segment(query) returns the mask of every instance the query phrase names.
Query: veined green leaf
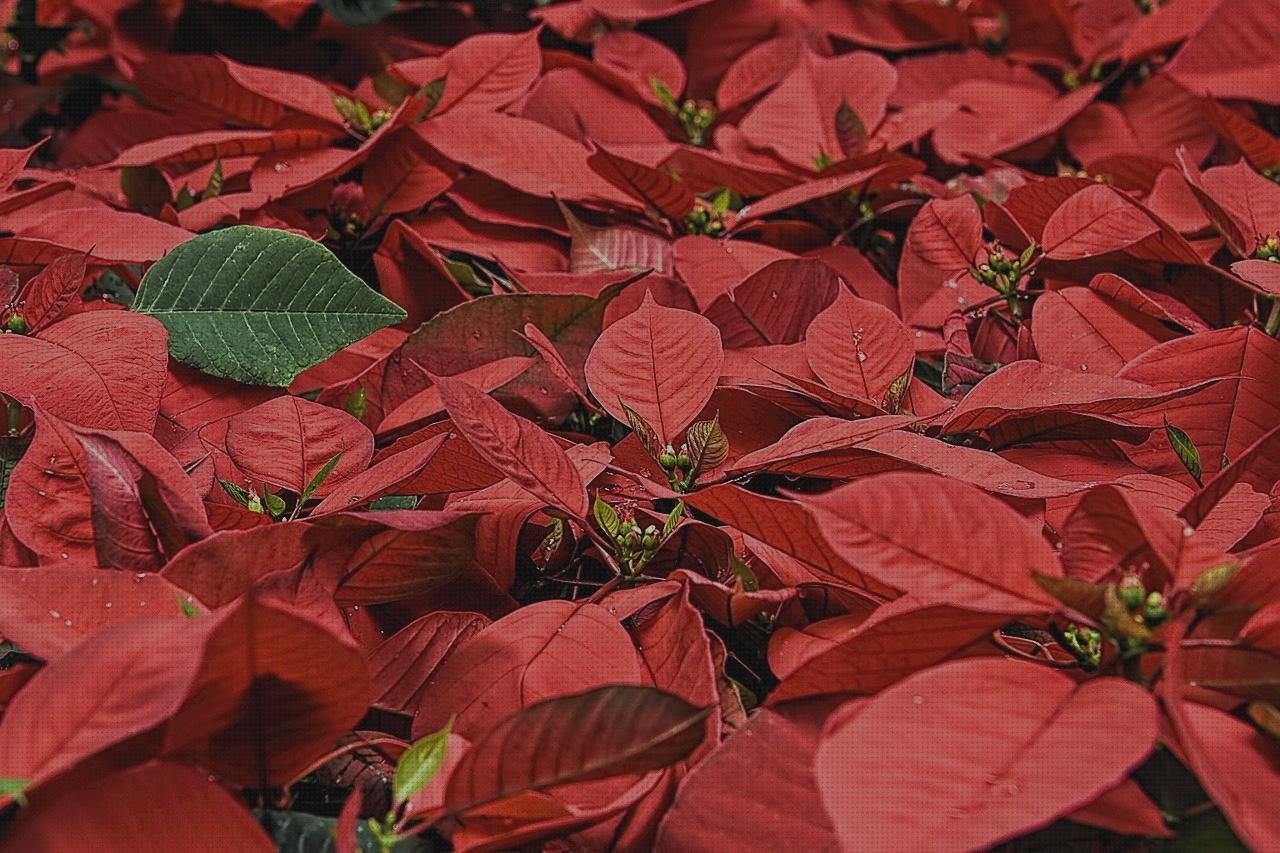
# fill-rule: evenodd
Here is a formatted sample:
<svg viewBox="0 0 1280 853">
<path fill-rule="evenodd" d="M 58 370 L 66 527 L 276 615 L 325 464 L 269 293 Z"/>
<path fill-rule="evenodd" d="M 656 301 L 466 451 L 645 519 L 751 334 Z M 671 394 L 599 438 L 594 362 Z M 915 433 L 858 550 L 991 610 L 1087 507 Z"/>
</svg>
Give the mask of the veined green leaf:
<svg viewBox="0 0 1280 853">
<path fill-rule="evenodd" d="M 1202 477 L 1202 466 L 1199 452 L 1194 443 L 1185 431 L 1171 424 L 1166 417 L 1164 423 L 1167 438 L 1184 467 L 1199 486 L 1203 486 Z"/>
<path fill-rule="evenodd" d="M 398 803 L 403 802 L 426 786 L 438 774 L 446 756 L 449 735 L 454 721 L 450 720 L 442 729 L 415 742 L 401 757 L 397 765 L 392 784 L 394 801 Z"/>
<path fill-rule="evenodd" d="M 175 359 L 210 374 L 256 385 L 286 386 L 301 372 L 377 330 L 405 319 L 405 312 L 351 274 L 327 248 L 304 237 L 283 231 L 247 226 L 236 226 L 198 236 L 179 246 L 147 270 L 134 301 L 133 310 L 155 317 L 168 328 L 170 352 Z"/>
</svg>

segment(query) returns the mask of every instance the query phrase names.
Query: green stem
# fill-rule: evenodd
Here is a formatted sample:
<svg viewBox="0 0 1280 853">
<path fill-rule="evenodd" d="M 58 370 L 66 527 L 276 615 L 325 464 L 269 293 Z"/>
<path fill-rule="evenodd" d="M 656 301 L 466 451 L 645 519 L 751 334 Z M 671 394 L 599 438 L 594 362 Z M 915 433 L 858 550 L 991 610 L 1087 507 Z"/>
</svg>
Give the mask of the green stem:
<svg viewBox="0 0 1280 853">
<path fill-rule="evenodd" d="M 22 405 L 15 400 L 10 400 L 7 407 L 7 430 L 10 435 L 16 435 L 21 431 L 22 419 Z"/>
<path fill-rule="evenodd" d="M 1280 336 L 1280 297 L 1273 297 L 1270 311 L 1264 327 L 1265 333 L 1272 337 L 1276 337 Z"/>
</svg>

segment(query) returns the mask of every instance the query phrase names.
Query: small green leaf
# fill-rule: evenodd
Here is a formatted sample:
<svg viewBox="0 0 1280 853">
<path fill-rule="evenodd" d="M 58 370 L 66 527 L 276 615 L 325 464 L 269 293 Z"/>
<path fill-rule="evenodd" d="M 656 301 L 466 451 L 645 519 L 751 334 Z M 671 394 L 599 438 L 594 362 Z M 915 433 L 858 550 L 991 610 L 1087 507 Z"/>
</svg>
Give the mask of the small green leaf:
<svg viewBox="0 0 1280 853">
<path fill-rule="evenodd" d="M 176 360 L 213 375 L 255 385 L 287 386 L 299 373 L 380 329 L 402 321 L 407 313 L 354 276 L 325 246 L 290 232 L 249 226 L 234 226 L 197 236 L 175 248 L 146 271 L 133 304 L 133 310 L 156 318 L 168 329 L 170 352 Z"/>
<path fill-rule="evenodd" d="M 1242 565 L 1238 562 L 1227 562 L 1208 569 L 1195 578 L 1190 585 L 1189 590 L 1191 597 L 1198 607 L 1203 608 L 1211 604 L 1213 598 L 1221 590 L 1234 578 Z"/>
<path fill-rule="evenodd" d="M 601 529 L 607 533 L 612 539 L 616 539 L 621 523 L 619 515 L 613 507 L 606 502 L 597 494 L 593 507 L 593 515 Z"/>
<path fill-rule="evenodd" d="M 345 402 L 344 407 L 349 414 L 358 419 L 363 419 L 367 409 L 367 395 L 363 385 L 361 385 L 355 391 L 350 394 Z"/>
<path fill-rule="evenodd" d="M 264 489 L 264 498 L 263 502 L 269 514 L 274 518 L 278 518 L 282 516 L 286 509 L 286 504 L 283 498 L 269 491 Z"/>
<path fill-rule="evenodd" d="M 23 793 L 26 787 L 30 784 L 30 780 L 24 779 L 0 777 L 0 795 L 8 796 L 12 796 L 19 805 L 26 805 L 26 799 Z"/>
<path fill-rule="evenodd" d="M 748 592 L 754 592 L 759 590 L 759 585 L 758 578 L 749 566 L 735 554 L 731 556 L 731 567 L 734 574 L 741 584 L 743 591 Z"/>
<path fill-rule="evenodd" d="M 416 508 L 419 499 L 418 495 L 387 495 L 370 502 L 368 508 L 373 511 L 390 510 L 410 510 Z"/>
<path fill-rule="evenodd" d="M 304 504 L 324 482 L 332 472 L 342 456 L 343 452 L 339 451 L 325 463 L 325 465 L 318 471 L 307 485 L 301 494 L 298 501 L 299 505 Z"/>
<path fill-rule="evenodd" d="M 333 98 L 334 107 L 347 124 L 364 135 L 370 135 L 372 128 L 372 118 L 366 106 L 361 101 L 336 94 Z"/>
<path fill-rule="evenodd" d="M 644 417 L 625 404 L 620 402 L 631 428 L 647 453 L 656 460 L 661 450 L 657 433 Z"/>
<path fill-rule="evenodd" d="M 437 775 L 445 759 L 448 743 L 448 737 L 452 730 L 452 718 L 442 729 L 415 742 L 401 757 L 396 768 L 392 785 L 394 803 L 403 803 L 424 787 Z"/>
<path fill-rule="evenodd" d="M 175 199 L 174 204 L 175 209 L 180 212 L 194 205 L 196 200 L 185 183 L 178 193 Z"/>
<path fill-rule="evenodd" d="M 674 96 L 666 85 L 657 77 L 651 76 L 649 80 L 650 87 L 661 104 L 672 116 L 677 116 L 680 112 L 680 108 L 677 104 Z"/>
<path fill-rule="evenodd" d="M 121 169 L 120 181 L 121 189 L 131 208 L 146 214 L 154 216 L 159 214 L 166 203 L 170 201 L 170 184 L 155 166 L 134 166 Z"/>
<path fill-rule="evenodd" d="M 1199 486 L 1203 486 L 1202 477 L 1202 468 L 1200 454 L 1194 443 L 1184 431 L 1171 424 L 1166 416 L 1164 423 L 1167 438 L 1184 467 Z"/>
<path fill-rule="evenodd" d="M 195 618 L 201 615 L 199 608 L 193 603 L 184 598 L 179 594 L 175 592 L 175 597 L 178 601 L 183 615 L 188 618 Z"/>
<path fill-rule="evenodd" d="M 684 515 L 685 507 L 683 501 L 678 501 L 668 515 L 663 527 L 662 536 L 662 540 L 664 541 L 671 536 L 678 526 Z"/>
<path fill-rule="evenodd" d="M 224 176 L 222 159 L 218 159 L 212 172 L 211 173 L 205 188 L 201 195 L 201 201 L 206 200 L 220 196 L 222 192 L 224 184 Z"/>
<path fill-rule="evenodd" d="M 430 81 L 417 91 L 415 97 L 425 102 L 414 119 L 415 123 L 420 122 L 427 118 L 434 110 L 443 96 L 447 82 L 447 76 L 443 76 Z"/>
<path fill-rule="evenodd" d="M 262 511 L 261 502 L 256 494 L 236 484 L 222 478 L 218 478 L 219 483 L 225 492 L 241 505 L 246 508 L 258 512 Z"/>
<path fill-rule="evenodd" d="M 711 470 L 723 463 L 729 456 L 730 448 L 728 440 L 719 423 L 718 413 L 712 420 L 696 422 L 687 429 L 685 439 L 692 462 L 690 476 L 695 477 L 705 470 Z"/>
</svg>

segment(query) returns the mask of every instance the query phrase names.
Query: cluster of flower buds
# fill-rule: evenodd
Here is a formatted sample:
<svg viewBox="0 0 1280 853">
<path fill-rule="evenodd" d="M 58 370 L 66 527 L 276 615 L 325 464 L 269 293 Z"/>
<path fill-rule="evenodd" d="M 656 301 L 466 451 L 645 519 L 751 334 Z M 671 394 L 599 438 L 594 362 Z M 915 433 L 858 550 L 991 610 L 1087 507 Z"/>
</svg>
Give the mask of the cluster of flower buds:
<svg viewBox="0 0 1280 853">
<path fill-rule="evenodd" d="M 1280 263 L 1280 237 L 1273 235 L 1266 238 L 1255 250 L 1255 258 L 1275 263 Z"/>
<path fill-rule="evenodd" d="M 708 104 L 702 104 L 692 99 L 687 99 L 678 105 L 675 96 L 662 81 L 655 77 L 651 77 L 649 82 L 655 95 L 665 110 L 680 124 L 686 135 L 690 144 L 697 146 L 705 146 L 707 134 L 716 117 L 716 109 Z"/>
<path fill-rule="evenodd" d="M 633 519 L 623 519 L 620 524 L 615 540 L 618 557 L 629 570 L 636 571 L 654 557 L 661 544 L 660 532 L 654 524 L 642 529 Z"/>
<path fill-rule="evenodd" d="M 700 146 L 705 145 L 707 133 L 715 120 L 716 112 L 713 107 L 701 105 L 691 99 L 684 101 L 675 117 L 681 125 L 691 145 Z"/>
<path fill-rule="evenodd" d="M 971 275 L 980 282 L 994 289 L 1002 295 L 1008 295 L 1013 293 L 1025 269 L 1030 262 L 1036 250 L 1036 246 L 1033 242 L 1017 258 L 1010 258 L 999 243 L 989 245 L 987 261 L 971 269 Z"/>
<path fill-rule="evenodd" d="M 3 331 L 12 332 L 18 334 L 25 334 L 28 330 L 28 326 L 23 315 L 15 310 L 6 318 Z"/>
<path fill-rule="evenodd" d="M 1131 574 L 1124 577 L 1116 588 L 1120 599 L 1136 620 L 1149 627 L 1156 627 L 1167 619 L 1169 612 L 1167 602 L 1163 594 L 1157 591 L 1147 592 L 1140 578 Z"/>
<path fill-rule="evenodd" d="M 687 232 L 692 235 L 716 236 L 724 230 L 724 224 L 722 218 L 714 213 L 712 209 L 706 206 L 698 205 L 685 216 L 685 225 Z"/>
<path fill-rule="evenodd" d="M 1100 632 L 1093 628 L 1070 623 L 1062 634 L 1063 645 L 1071 652 L 1086 670 L 1096 670 L 1101 661 L 1102 637 Z"/>
<path fill-rule="evenodd" d="M 667 444 L 658 456 L 658 463 L 673 480 L 684 480 L 693 465 L 687 445 L 682 443 L 678 453 L 671 444 Z"/>
</svg>

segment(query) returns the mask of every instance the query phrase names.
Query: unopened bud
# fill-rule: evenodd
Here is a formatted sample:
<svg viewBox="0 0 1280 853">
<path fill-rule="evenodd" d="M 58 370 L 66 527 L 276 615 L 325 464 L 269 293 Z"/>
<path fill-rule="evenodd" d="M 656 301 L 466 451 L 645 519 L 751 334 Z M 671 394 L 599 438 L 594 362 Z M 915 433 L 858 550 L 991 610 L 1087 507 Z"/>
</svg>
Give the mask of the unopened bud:
<svg viewBox="0 0 1280 853">
<path fill-rule="evenodd" d="M 1121 600 L 1130 611 L 1135 611 L 1142 605 L 1147 596 L 1145 588 L 1140 578 L 1136 575 L 1131 574 L 1125 576 L 1118 585 L 1118 593 Z"/>
<path fill-rule="evenodd" d="M 6 322 L 6 330 L 18 334 L 24 334 L 28 331 L 28 327 L 24 317 L 21 314 L 13 313 L 8 318 Z"/>
<path fill-rule="evenodd" d="M 1144 607 L 1143 617 L 1146 624 L 1153 627 L 1163 622 L 1168 616 L 1168 607 L 1165 597 L 1159 592 L 1153 591 L 1147 596 Z"/>
<path fill-rule="evenodd" d="M 668 444 L 659 455 L 658 461 L 662 468 L 669 471 L 676 463 L 676 455 L 672 446 Z"/>
</svg>

